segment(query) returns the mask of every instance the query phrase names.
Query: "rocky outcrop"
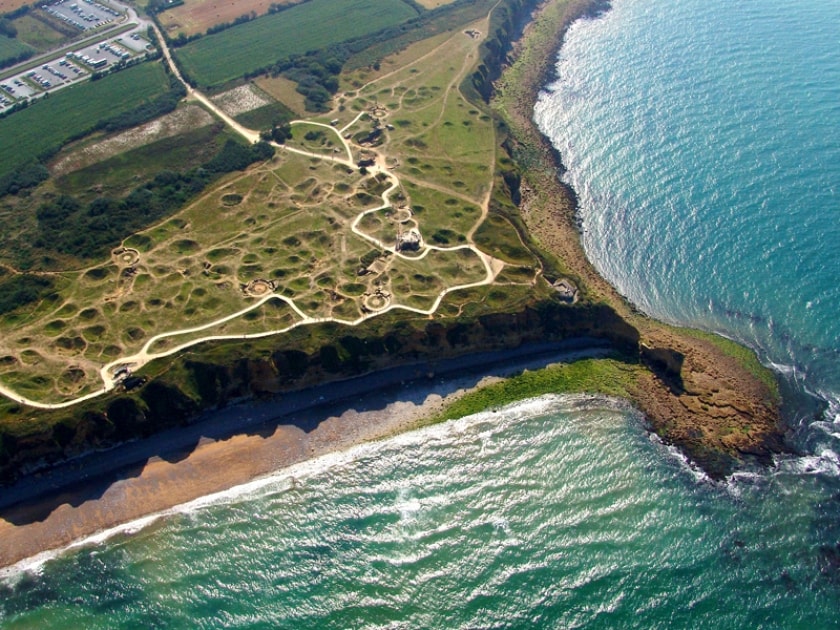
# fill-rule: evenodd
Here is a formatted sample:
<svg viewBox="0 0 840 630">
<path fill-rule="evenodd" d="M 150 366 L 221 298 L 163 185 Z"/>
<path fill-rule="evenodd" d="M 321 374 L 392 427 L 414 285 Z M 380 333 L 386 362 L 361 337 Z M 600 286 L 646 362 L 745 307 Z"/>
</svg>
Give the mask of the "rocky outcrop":
<svg viewBox="0 0 840 630">
<path fill-rule="evenodd" d="M 510 218 L 518 226 L 520 209 L 530 233 L 556 258 L 583 298 L 571 305 L 560 296 L 536 302 L 515 312 L 488 313 L 474 318 L 435 319 L 382 316 L 349 331 L 329 324 L 298 330 L 294 334 L 260 342 L 215 345 L 175 359 L 136 390 L 89 403 L 86 407 L 28 418 L 26 408 L 7 406 L 7 414 L 15 419 L 0 429 L 0 482 L 11 482 L 23 472 L 94 449 L 149 435 L 175 425 L 194 422 L 205 412 L 250 397 L 270 396 L 413 361 L 450 357 L 485 350 L 515 347 L 527 341 L 591 337 L 609 342 L 628 362 L 642 362 L 650 370 L 639 378 L 632 397 L 660 436 L 677 445 L 713 476 L 725 475 L 746 455 L 765 458 L 782 447 L 777 398 L 772 387 L 763 382 L 740 361 L 710 341 L 676 331 L 637 313 L 588 263 L 578 239 L 575 192 L 558 182 L 559 156 L 531 123 L 533 101 L 556 47 L 550 42 L 518 86 L 516 100 L 509 108 L 511 132 L 504 144 L 514 165 L 499 174 L 516 214 Z M 509 51 L 508 43 L 535 2 L 512 0 L 496 18 L 472 88 L 486 97 Z M 581 0 L 570 3 L 561 19 L 570 20 L 601 4 Z M 554 264 L 537 251 L 545 273 Z"/>
<path fill-rule="evenodd" d="M 665 440 L 677 446 L 714 478 L 728 474 L 748 456 L 767 461 L 772 453 L 782 450 L 784 429 L 780 419 L 778 394 L 771 374 L 743 349 L 725 348 L 725 341 L 668 326 L 642 315 L 596 272 L 588 261 L 580 241 L 578 207 L 575 192 L 557 177 L 564 169 L 561 157 L 533 122 L 533 106 L 539 92 L 555 72 L 555 61 L 563 30 L 578 17 L 602 11 L 606 4 L 597 0 L 571 0 L 565 3 L 543 3 L 532 24 L 534 37 L 527 34 L 514 51 L 523 62 L 515 61 L 511 73 L 502 77 L 494 106 L 504 114 L 509 135 L 502 146 L 520 170 L 521 213 L 530 235 L 559 260 L 587 299 L 603 302 L 640 336 L 640 360 L 649 369 L 638 380 L 631 399 L 645 414 L 653 430 Z M 507 75 L 516 77 L 508 83 Z"/>
</svg>

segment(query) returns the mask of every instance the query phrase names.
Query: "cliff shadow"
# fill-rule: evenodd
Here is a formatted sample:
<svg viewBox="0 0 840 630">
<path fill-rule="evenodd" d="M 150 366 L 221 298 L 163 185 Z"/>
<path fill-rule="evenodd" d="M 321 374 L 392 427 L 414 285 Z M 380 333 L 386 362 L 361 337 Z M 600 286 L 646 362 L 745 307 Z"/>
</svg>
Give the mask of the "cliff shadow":
<svg viewBox="0 0 840 630">
<path fill-rule="evenodd" d="M 652 348 L 641 344 L 641 358 L 644 363 L 669 389 L 673 395 L 679 396 L 685 393 L 685 389 L 682 374 L 682 369 L 685 357 L 682 353 L 666 348 Z"/>
<path fill-rule="evenodd" d="M 114 484 L 139 477 L 148 463 L 154 458 L 175 464 L 186 459 L 205 443 L 221 441 L 240 435 L 268 439 L 282 426 L 294 427 L 308 435 L 326 420 L 351 412 L 363 413 L 384 411 L 394 401 L 409 402 L 419 406 L 431 395 L 447 396 L 461 389 L 473 387 L 486 377 L 509 377 L 556 362 L 572 362 L 579 359 L 616 354 L 612 346 L 603 340 L 584 338 L 575 340 L 526 345 L 516 349 L 481 353 L 437 361 L 425 361 L 313 387 L 308 389 L 235 405 L 204 414 L 195 423 L 173 429 L 102 452 L 95 453 L 57 466 L 40 474 L 31 474 L 10 486 L 0 489 L 0 518 L 17 527 L 43 521 L 63 505 L 78 507 L 87 502 L 100 500 Z"/>
</svg>

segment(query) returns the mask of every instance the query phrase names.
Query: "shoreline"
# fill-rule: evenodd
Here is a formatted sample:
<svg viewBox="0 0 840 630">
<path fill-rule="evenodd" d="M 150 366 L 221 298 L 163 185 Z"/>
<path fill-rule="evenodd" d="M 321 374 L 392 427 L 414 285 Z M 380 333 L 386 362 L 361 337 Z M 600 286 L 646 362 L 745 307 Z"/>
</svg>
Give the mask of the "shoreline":
<svg viewBox="0 0 840 630">
<path fill-rule="evenodd" d="M 515 44 L 514 59 L 497 86 L 493 104 L 510 128 L 510 157 L 522 168 L 521 213 L 528 230 L 540 247 L 559 258 L 572 277 L 579 281 L 590 300 L 606 303 L 639 333 L 641 359 L 650 371 L 639 380 L 629 399 L 647 416 L 652 428 L 666 443 L 673 444 L 714 479 L 721 479 L 749 459 L 768 465 L 775 454 L 785 452 L 786 427 L 780 415 L 779 378 L 759 362 L 754 352 L 739 344 L 710 333 L 669 325 L 642 313 L 597 272 L 587 257 L 580 238 L 578 199 L 575 191 L 558 177 L 565 171 L 561 155 L 533 120 L 534 104 L 546 85 L 556 74 L 556 60 L 568 28 L 575 21 L 602 14 L 610 5 L 603 0 L 544 1 L 535 12 L 522 38 Z"/>
<path fill-rule="evenodd" d="M 4 490 L 0 512 L 0 568 L 9 567 L 43 553 L 62 549 L 92 536 L 248 482 L 311 459 L 410 430 L 441 413 L 446 405 L 468 393 L 515 374 L 557 363 L 612 354 L 610 349 L 597 341 L 582 339 L 564 343 L 525 345 L 513 351 L 500 351 L 451 359 L 434 364 L 422 363 L 312 388 L 272 401 L 248 402 L 213 412 L 210 425 L 203 423 L 168 432 L 105 452 L 91 454 L 104 469 L 94 473 L 84 465 L 84 457 L 49 471 L 34 481 L 42 490 L 32 499 L 33 479 L 28 478 Z M 53 483 L 60 484 L 55 492 L 46 491 Z M 120 459 L 120 450 L 129 450 L 127 458 Z"/>
</svg>

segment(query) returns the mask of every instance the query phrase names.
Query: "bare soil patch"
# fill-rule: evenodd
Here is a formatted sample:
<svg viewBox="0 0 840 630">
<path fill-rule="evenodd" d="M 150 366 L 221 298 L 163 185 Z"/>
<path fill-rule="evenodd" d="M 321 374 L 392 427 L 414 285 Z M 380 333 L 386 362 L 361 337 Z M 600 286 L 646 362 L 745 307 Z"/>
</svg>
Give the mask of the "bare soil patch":
<svg viewBox="0 0 840 630">
<path fill-rule="evenodd" d="M 121 355 L 126 361 L 156 334 L 177 332 L 153 344 L 152 354 L 209 336 L 283 332 L 304 317 L 350 322 L 396 305 L 425 311 L 436 308 L 445 292 L 455 287 L 488 284 L 496 274 L 473 249 L 432 250 L 425 255 L 424 231 L 446 230 L 451 244 L 464 243 L 481 218 L 481 201 L 488 188 L 494 148 L 492 123 L 471 110 L 457 86 L 472 65 L 479 42 L 458 32 L 437 44 L 439 64 L 416 63 L 363 88 L 347 109 L 347 117 L 366 112 L 343 131 L 350 137 L 353 161 L 345 161 L 346 151 L 336 125 L 296 123 L 294 135 L 277 159 L 225 178 L 172 217 L 126 239 L 107 261 L 71 278 L 55 293 L 73 306 L 33 316 L 0 346 L 11 357 L 36 344 L 48 360 L 12 372 L 0 366 L 2 378 L 36 396 L 42 364 L 53 374 L 67 373 L 82 359 L 91 363 L 87 382 L 98 383 L 94 368 Z M 71 174 L 75 185 L 97 191 L 88 171 L 103 171 L 114 161 L 131 178 L 141 167 L 155 168 L 164 151 L 193 136 L 197 121 L 212 122 L 202 109 L 187 107 L 133 131 L 83 141 L 55 160 L 57 172 L 94 165 Z M 397 181 L 386 171 L 363 172 L 354 165 L 359 154 L 374 164 L 385 159 L 379 152 L 403 156 L 419 172 L 392 201 L 385 193 L 397 195 Z M 272 98 L 249 83 L 223 94 L 216 101 L 231 114 L 261 107 Z M 243 298 L 267 298 L 273 293 L 294 302 L 294 309 L 275 299 L 228 320 L 228 315 L 242 311 Z M 58 399 L 69 385 L 47 382 L 42 395 Z M 389 123 L 391 116 L 404 115 L 415 123 L 417 129 Z M 509 282 L 530 292 L 532 278 Z M 401 256 L 391 251 L 401 233 Z M 101 305 L 91 318 L 85 305 Z M 459 123 L 471 116 L 469 128 Z"/>
<path fill-rule="evenodd" d="M 102 161 L 129 150 L 191 130 L 211 124 L 213 120 L 209 113 L 200 107 L 193 105 L 178 109 L 162 117 L 103 140 L 95 144 L 79 148 L 60 158 L 52 166 L 53 176 L 58 177 Z"/>
<path fill-rule="evenodd" d="M 218 106 L 227 114 L 232 117 L 271 104 L 271 99 L 261 90 L 252 84 L 249 83 L 219 94 L 212 99 L 214 103 Z"/>
<path fill-rule="evenodd" d="M 244 292 L 248 295 L 258 297 L 262 297 L 274 290 L 274 283 L 264 279 L 258 279 L 248 283 L 248 285 L 244 288 Z"/>
<path fill-rule="evenodd" d="M 0 0 L 0 14 L 7 13 L 15 10 L 19 8 L 28 4 L 31 4 L 31 0 Z"/>
<path fill-rule="evenodd" d="M 272 4 L 292 6 L 302 0 L 241 0 L 234 2 L 230 0 L 185 0 L 184 4 L 164 12 L 159 15 L 160 22 L 169 35 L 175 36 L 182 32 L 186 36 L 205 33 L 207 29 L 216 25 L 233 22 L 238 17 L 252 13 L 259 16 L 267 14 Z M 17 1 L 15 0 L 0 0 L 1 1 Z"/>
</svg>

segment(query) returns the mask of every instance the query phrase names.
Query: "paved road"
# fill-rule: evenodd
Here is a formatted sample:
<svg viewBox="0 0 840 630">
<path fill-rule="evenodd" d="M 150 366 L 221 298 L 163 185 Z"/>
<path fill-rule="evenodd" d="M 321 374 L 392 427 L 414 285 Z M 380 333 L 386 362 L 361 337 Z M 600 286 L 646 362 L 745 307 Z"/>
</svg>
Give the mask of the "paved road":
<svg viewBox="0 0 840 630">
<path fill-rule="evenodd" d="M 57 60 L 69 53 L 112 39 L 118 35 L 132 31 L 140 31 L 144 34 L 152 22 L 138 13 L 133 7 L 112 0 L 112 4 L 116 6 L 117 10 L 125 11 L 125 15 L 120 21 L 98 31 L 94 34 L 61 47 L 30 58 L 19 64 L 0 71 L 0 82 L 22 74 L 32 69 L 37 69 L 44 65 Z M 30 99 L 35 99 L 64 88 L 91 79 L 88 73 L 84 78 L 78 79 L 68 83 L 56 83 L 48 89 L 30 96 Z"/>
</svg>

